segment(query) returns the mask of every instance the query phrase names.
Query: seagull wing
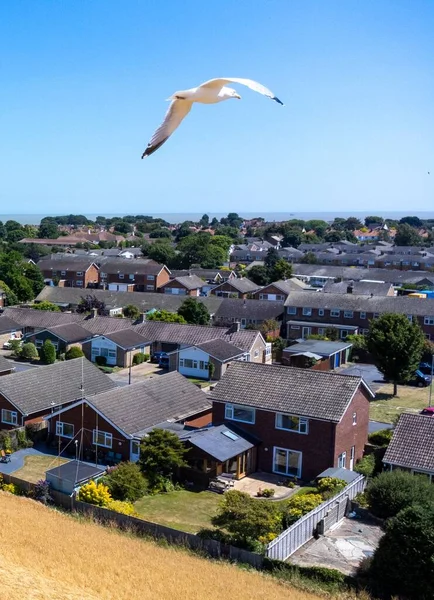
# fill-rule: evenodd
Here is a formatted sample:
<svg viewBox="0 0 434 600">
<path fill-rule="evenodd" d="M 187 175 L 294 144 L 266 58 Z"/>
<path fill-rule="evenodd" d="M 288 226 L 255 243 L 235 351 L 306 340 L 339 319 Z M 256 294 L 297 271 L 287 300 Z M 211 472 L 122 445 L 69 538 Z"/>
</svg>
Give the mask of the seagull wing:
<svg viewBox="0 0 434 600">
<path fill-rule="evenodd" d="M 202 88 L 218 89 L 222 87 L 228 83 L 238 83 L 246 86 L 252 90 L 266 96 L 282 105 L 284 104 L 275 96 L 273 92 L 261 84 L 252 80 L 248 79 L 238 78 L 215 78 L 217 79 L 212 79 L 198 86 Z"/>
<path fill-rule="evenodd" d="M 145 151 L 142 155 L 142 159 L 150 155 L 163 145 L 171 135 L 174 132 L 191 109 L 192 103 L 183 99 L 177 99 L 172 101 L 167 111 L 163 122 L 154 133 Z"/>
</svg>

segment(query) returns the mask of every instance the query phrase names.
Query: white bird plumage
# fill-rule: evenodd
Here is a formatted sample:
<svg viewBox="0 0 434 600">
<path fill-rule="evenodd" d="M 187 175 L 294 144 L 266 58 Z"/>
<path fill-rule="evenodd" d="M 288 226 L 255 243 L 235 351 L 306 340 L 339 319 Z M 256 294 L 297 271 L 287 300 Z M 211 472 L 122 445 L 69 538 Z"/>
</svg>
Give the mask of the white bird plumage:
<svg viewBox="0 0 434 600">
<path fill-rule="evenodd" d="M 244 85 L 254 91 L 266 96 L 282 105 L 284 104 L 267 88 L 259 83 L 249 79 L 235 78 L 216 78 L 208 81 L 195 88 L 176 92 L 169 99 L 171 103 L 165 117 L 163 122 L 154 133 L 142 157 L 143 158 L 150 155 L 163 145 L 180 124 L 190 111 L 193 103 L 196 102 L 206 104 L 212 104 L 233 98 L 241 99 L 241 96 L 234 89 L 224 86 L 228 83 L 238 83 Z"/>
</svg>

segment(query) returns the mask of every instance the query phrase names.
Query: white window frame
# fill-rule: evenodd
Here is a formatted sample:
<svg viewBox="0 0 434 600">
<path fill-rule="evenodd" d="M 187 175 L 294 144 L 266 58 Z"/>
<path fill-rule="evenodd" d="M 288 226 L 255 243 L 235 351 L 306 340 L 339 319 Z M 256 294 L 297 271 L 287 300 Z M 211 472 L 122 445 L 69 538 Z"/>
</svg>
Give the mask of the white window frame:
<svg viewBox="0 0 434 600">
<path fill-rule="evenodd" d="M 151 285 L 146 285 L 146 289 L 150 291 L 153 291 L 154 289 L 154 285 L 150 284 Z"/>
<path fill-rule="evenodd" d="M 296 315 L 297 313 L 297 307 L 293 306 L 288 306 L 287 309 L 287 313 L 290 315 Z"/>
<path fill-rule="evenodd" d="M 83 271 L 77 271 L 76 274 L 77 277 L 82 277 L 83 275 Z"/>
<path fill-rule="evenodd" d="M 124 275 L 123 273 L 119 273 L 118 276 L 119 279 L 124 279 Z"/>
<path fill-rule="evenodd" d="M 325 328 L 319 327 L 317 330 L 317 334 L 322 336 L 325 335 Z"/>
<path fill-rule="evenodd" d="M 340 309 L 330 309 L 330 317 L 339 318 L 341 313 Z"/>
<path fill-rule="evenodd" d="M 373 318 L 379 318 L 380 314 L 381 313 L 376 312 L 374 313 L 373 314 Z"/>
<path fill-rule="evenodd" d="M 298 325 L 291 325 L 291 330 L 300 330 L 300 326 Z"/>
<path fill-rule="evenodd" d="M 129 280 L 134 280 L 135 276 L 134 274 L 129 274 Z"/>
<path fill-rule="evenodd" d="M 318 316 L 324 316 L 324 310 L 325 309 L 322 308 L 318 309 Z"/>
<path fill-rule="evenodd" d="M 107 277 L 107 273 L 103 272 L 100 273 L 101 278 L 105 278 Z"/>
<path fill-rule="evenodd" d="M 362 311 L 360 313 L 360 319 L 365 320 L 366 318 L 366 312 Z"/>
<path fill-rule="evenodd" d="M 302 312 L 303 316 L 312 316 L 312 308 L 310 307 L 303 307 Z"/>
<path fill-rule="evenodd" d="M 338 468 L 346 468 L 346 451 L 343 451 L 338 457 Z"/>
<path fill-rule="evenodd" d="M 255 424 L 256 414 L 256 410 L 253 408 L 248 406 L 229 403 L 225 405 L 225 418 L 233 421 L 245 423 L 250 424 Z M 247 410 L 252 411 L 252 420 L 248 420 L 236 418 L 235 413 L 236 409 Z"/>
<path fill-rule="evenodd" d="M 13 411 L 8 409 L 2 409 L 1 413 L 1 417 L 2 423 L 8 424 L 11 425 L 18 425 L 18 415 L 17 411 Z M 7 420 L 6 415 L 8 413 L 9 413 L 11 418 L 10 420 Z"/>
<path fill-rule="evenodd" d="M 153 275 L 147 275 L 147 280 L 152 281 L 154 281 L 155 280 L 155 276 Z"/>
<path fill-rule="evenodd" d="M 254 358 L 258 358 L 259 356 L 259 349 L 255 349 L 254 354 Z"/>
<path fill-rule="evenodd" d="M 424 324 L 427 325 L 434 325 L 434 316 L 425 316 L 424 319 Z"/>
<path fill-rule="evenodd" d="M 74 438 L 74 432 L 75 434 L 74 426 L 73 424 L 60 421 L 56 421 L 56 434 L 57 436 L 72 439 Z M 68 435 L 64 433 L 64 427 L 65 425 L 71 427 L 72 429 L 72 435 Z"/>
<path fill-rule="evenodd" d="M 83 285 L 83 280 L 76 280 L 76 287 L 82 287 Z"/>
<path fill-rule="evenodd" d="M 291 415 L 286 413 L 276 413 L 275 418 L 275 427 L 276 429 L 295 433 L 304 435 L 308 435 L 309 431 L 309 423 L 308 419 L 303 417 L 299 417 L 295 415 Z M 283 417 L 298 419 L 298 429 L 291 429 L 287 428 L 282 425 L 283 421 Z M 302 427 L 304 430 L 303 432 Z"/>
<path fill-rule="evenodd" d="M 60 272 L 61 276 L 66 276 L 66 272 L 67 271 L 63 270 Z"/>
<path fill-rule="evenodd" d="M 93 445 L 95 445 L 99 447 L 112 448 L 113 444 L 113 438 L 112 434 L 98 429 L 94 429 L 93 432 Z M 104 436 L 104 443 L 100 443 L 96 441 L 97 437 L 97 435 L 100 436 Z"/>
<path fill-rule="evenodd" d="M 272 468 L 274 473 L 285 476 L 290 476 L 300 478 L 302 469 L 302 457 L 303 453 L 300 451 L 281 447 L 273 446 L 273 461 Z M 283 451 L 287 453 L 291 453 L 300 455 L 299 456 L 297 474 L 295 475 L 292 473 L 288 473 L 288 469 L 286 469 L 286 473 L 282 473 L 282 472 L 275 469 L 276 455 L 277 451 Z M 288 465 L 288 460 L 287 463 Z"/>
<path fill-rule="evenodd" d="M 357 425 L 357 412 L 353 412 L 352 417 L 352 424 L 353 426 Z"/>
<path fill-rule="evenodd" d="M 351 311 L 344 311 L 344 318 L 352 319 L 354 316 L 354 312 L 350 310 Z"/>
<path fill-rule="evenodd" d="M 413 321 L 413 316 L 411 315 L 406 315 L 408 320 L 409 320 L 410 323 L 414 322 Z"/>
</svg>

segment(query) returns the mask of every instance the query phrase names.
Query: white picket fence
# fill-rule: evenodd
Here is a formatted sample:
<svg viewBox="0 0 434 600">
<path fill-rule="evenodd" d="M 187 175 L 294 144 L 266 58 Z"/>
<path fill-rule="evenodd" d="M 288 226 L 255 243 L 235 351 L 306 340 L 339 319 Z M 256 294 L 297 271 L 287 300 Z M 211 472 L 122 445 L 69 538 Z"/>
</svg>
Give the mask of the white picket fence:
<svg viewBox="0 0 434 600">
<path fill-rule="evenodd" d="M 348 501 L 353 499 L 359 492 L 363 492 L 366 482 L 365 477 L 361 475 L 347 486 L 338 494 L 320 505 L 302 517 L 267 545 L 266 556 L 272 559 L 285 560 L 290 556 L 299 548 L 314 537 L 315 532 L 323 520 L 323 530 L 324 532 L 331 528 L 332 525 L 338 522 L 345 516 L 347 508 Z"/>
</svg>

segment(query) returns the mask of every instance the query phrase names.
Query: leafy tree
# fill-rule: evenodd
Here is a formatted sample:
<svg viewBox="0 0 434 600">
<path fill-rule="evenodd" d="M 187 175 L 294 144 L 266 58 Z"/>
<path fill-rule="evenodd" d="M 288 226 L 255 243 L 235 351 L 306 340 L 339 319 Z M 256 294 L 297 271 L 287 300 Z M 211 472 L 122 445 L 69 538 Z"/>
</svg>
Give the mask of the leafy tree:
<svg viewBox="0 0 434 600">
<path fill-rule="evenodd" d="M 314 252 L 309 251 L 302 256 L 300 260 L 300 263 L 305 264 L 317 264 L 317 258 Z"/>
<path fill-rule="evenodd" d="M 387 471 L 381 473 L 371 481 L 366 489 L 366 497 L 372 513 L 376 516 L 382 518 L 390 518 L 396 516 L 399 512 L 415 503 L 430 502 L 434 502 L 434 488 L 425 477 L 411 474 L 411 473 L 399 470 Z"/>
<path fill-rule="evenodd" d="M 161 264 L 164 264 L 170 268 L 176 265 L 177 260 L 177 255 L 173 247 L 168 243 L 155 243 L 151 245 L 148 245 L 146 253 L 149 258 Z M 143 247 L 142 250 L 145 254 Z"/>
<path fill-rule="evenodd" d="M 337 328 L 333 327 L 327 327 L 325 330 L 325 337 L 327 340 L 334 341 L 338 341 L 339 339 L 339 331 Z"/>
<path fill-rule="evenodd" d="M 220 222 L 223 226 L 224 225 L 230 226 L 239 229 L 241 225 L 243 222 L 243 218 L 241 217 L 236 213 L 230 213 L 226 216 L 228 217 L 221 218 Z"/>
<path fill-rule="evenodd" d="M 48 301 L 42 301 L 42 302 L 35 304 L 32 305 L 32 308 L 36 310 L 48 311 L 55 312 L 61 312 L 60 307 L 53 303 Z"/>
<path fill-rule="evenodd" d="M 185 455 L 188 450 L 180 440 L 178 436 L 168 430 L 158 429 L 154 429 L 143 439 L 140 448 L 140 455 L 139 464 L 142 471 L 147 478 L 151 488 L 155 488 L 159 486 L 163 480 L 171 479 L 178 468 L 186 466 Z"/>
<path fill-rule="evenodd" d="M 393 395 L 397 396 L 397 385 L 410 380 L 418 366 L 424 346 L 424 335 L 417 322 L 410 322 L 406 315 L 396 313 L 384 314 L 370 322 L 370 328 L 366 338 L 367 350 L 372 354 L 375 365 L 382 372 L 386 379 L 392 381 L 394 386 Z"/>
<path fill-rule="evenodd" d="M 118 221 L 114 223 L 114 228 L 116 232 L 122 235 L 128 234 L 132 232 L 132 227 L 129 223 L 125 222 Z"/>
<path fill-rule="evenodd" d="M 147 317 L 148 320 L 153 321 L 157 321 L 175 323 L 186 324 L 187 322 L 184 317 L 176 313 L 173 313 L 166 310 L 156 310 Z"/>
<path fill-rule="evenodd" d="M 353 232 L 353 231 L 358 230 L 364 225 L 362 223 L 358 218 L 354 217 L 350 217 L 348 218 L 347 218 L 343 226 L 345 230 Z"/>
<path fill-rule="evenodd" d="M 149 233 L 149 238 L 153 239 L 156 238 L 167 238 L 171 240 L 172 236 L 171 232 L 167 229 L 160 228 L 153 231 Z"/>
<path fill-rule="evenodd" d="M 215 228 L 219 223 L 218 219 L 215 217 L 214 217 L 211 222 L 210 225 L 213 228 Z"/>
<path fill-rule="evenodd" d="M 397 226 L 397 231 L 394 242 L 398 246 L 417 246 L 422 244 L 422 240 L 416 230 L 412 226 L 407 223 L 403 223 Z"/>
<path fill-rule="evenodd" d="M 25 360 L 32 360 L 38 357 L 38 353 L 36 347 L 33 343 L 29 342 L 24 344 L 21 348 L 20 355 L 21 359 L 22 358 Z"/>
<path fill-rule="evenodd" d="M 43 346 L 39 349 L 39 354 L 41 361 L 45 364 L 53 364 L 56 359 L 56 351 L 54 346 L 50 339 L 45 339 Z"/>
<path fill-rule="evenodd" d="M 408 216 L 401 218 L 399 222 L 401 224 L 407 224 L 412 227 L 415 228 L 420 228 L 423 226 L 423 222 L 419 217 L 415 216 Z"/>
<path fill-rule="evenodd" d="M 264 260 L 264 264 L 268 269 L 272 269 L 279 260 L 280 259 L 278 251 L 275 247 L 271 247 L 267 252 L 267 254 Z"/>
<path fill-rule="evenodd" d="M 287 260 L 280 258 L 274 265 L 270 270 L 270 281 L 276 281 L 289 278 L 292 276 L 293 269 L 291 264 L 286 261 Z"/>
<path fill-rule="evenodd" d="M 117 500 L 134 502 L 141 498 L 146 493 L 146 481 L 137 463 L 128 462 L 124 462 L 110 469 L 108 475 L 104 478 L 104 482 L 114 500 Z"/>
<path fill-rule="evenodd" d="M 280 323 L 277 321 L 273 319 L 267 319 L 262 322 L 259 327 L 259 330 L 265 338 L 270 332 L 280 331 Z"/>
<path fill-rule="evenodd" d="M 89 294 L 84 297 L 81 297 L 80 301 L 76 309 L 78 313 L 85 313 L 90 311 L 95 308 L 98 310 L 98 315 L 106 315 L 106 310 L 105 303 L 97 298 L 95 295 Z"/>
<path fill-rule="evenodd" d="M 324 241 L 329 242 L 338 242 L 342 240 L 344 236 L 342 232 L 334 230 L 327 233 L 324 237 Z"/>
<path fill-rule="evenodd" d="M 200 220 L 199 223 L 202 227 L 207 228 L 209 225 L 209 216 L 206 214 L 204 214 Z"/>
<path fill-rule="evenodd" d="M 371 579 L 371 586 L 375 594 L 388 599 L 395 597 L 404 598 L 408 600 L 431 600 L 433 596 L 434 568 L 434 502 L 426 506 L 413 505 L 403 510 L 386 524 L 386 532 L 380 541 L 374 556 L 368 573 Z"/>
<path fill-rule="evenodd" d="M 132 304 L 128 304 L 130 305 L 126 305 L 123 309 L 123 315 L 127 318 L 133 319 L 136 320 L 140 317 L 141 313 L 140 309 L 136 306 Z"/>
<path fill-rule="evenodd" d="M 229 247 L 231 242 L 230 239 L 225 237 L 224 240 L 229 240 L 226 244 L 226 250 L 223 246 L 222 239 L 218 236 L 219 239 L 213 241 L 213 237 L 207 232 L 198 232 L 200 233 L 190 235 L 181 239 L 178 245 L 177 249 L 180 254 L 179 259 L 181 264 L 184 268 L 188 268 L 193 264 L 199 264 L 204 268 L 215 268 L 220 266 L 227 260 Z"/>
<path fill-rule="evenodd" d="M 247 275 L 249 279 L 258 285 L 263 286 L 267 285 L 271 282 L 270 278 L 269 271 L 265 266 L 260 265 L 256 265 L 247 270 Z"/>
<path fill-rule="evenodd" d="M 384 220 L 382 217 L 378 216 L 366 216 L 364 222 L 365 226 L 368 228 L 381 226 L 383 224 Z"/>
<path fill-rule="evenodd" d="M 0 239 L 4 239 L 6 236 L 6 229 L 2 221 L 0 221 Z"/>
<path fill-rule="evenodd" d="M 80 347 L 76 346 L 72 346 L 66 353 L 65 355 L 65 359 L 68 360 L 84 357 L 84 353 Z"/>
<path fill-rule="evenodd" d="M 184 318 L 186 322 L 190 324 L 201 325 L 208 325 L 210 320 L 210 315 L 206 306 L 192 297 L 188 297 L 183 303 L 177 311 L 180 316 Z"/>
<path fill-rule="evenodd" d="M 19 302 L 15 294 L 11 289 L 5 282 L 0 280 L 0 289 L 5 293 L 6 297 L 6 305 L 9 306 L 15 305 Z"/>
<path fill-rule="evenodd" d="M 301 244 L 303 240 L 303 234 L 299 229 L 291 228 L 284 231 L 284 237 L 282 243 L 284 247 L 290 246 L 296 248 Z"/>
<path fill-rule="evenodd" d="M 40 238 L 55 239 L 59 237 L 59 233 L 57 224 L 43 220 L 40 224 L 38 231 L 38 237 Z"/>
</svg>

